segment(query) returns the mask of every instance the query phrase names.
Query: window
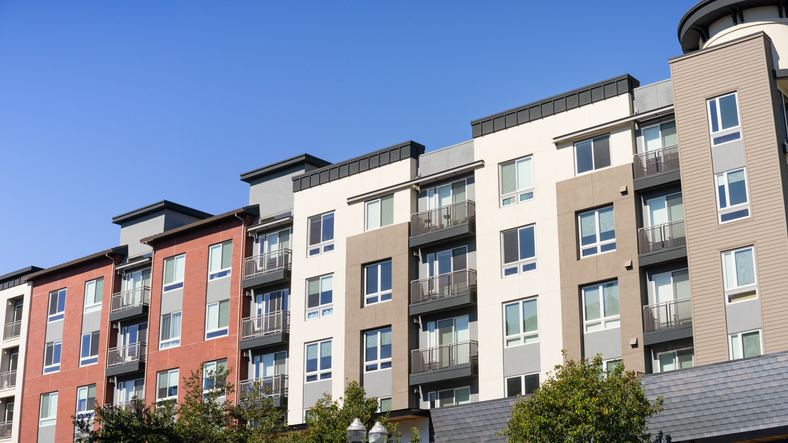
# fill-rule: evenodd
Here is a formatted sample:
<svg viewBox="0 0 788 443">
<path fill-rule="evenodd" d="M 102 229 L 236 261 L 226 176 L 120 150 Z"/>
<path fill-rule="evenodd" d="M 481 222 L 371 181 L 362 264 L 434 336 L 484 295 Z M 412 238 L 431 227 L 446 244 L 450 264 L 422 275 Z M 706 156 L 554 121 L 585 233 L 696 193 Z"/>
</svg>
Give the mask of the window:
<svg viewBox="0 0 788 443">
<path fill-rule="evenodd" d="M 465 387 L 463 388 L 457 388 L 428 393 L 429 405 L 429 409 L 466 404 L 470 403 L 470 387 Z"/>
<path fill-rule="evenodd" d="M 609 359 L 611 360 L 606 360 L 602 362 L 603 377 L 604 375 L 605 377 L 607 373 L 612 373 L 618 366 L 622 364 L 622 360 L 620 359 Z"/>
<path fill-rule="evenodd" d="M 534 195 L 533 160 L 531 156 L 528 157 L 500 164 L 499 168 L 500 184 L 500 202 L 501 206 L 507 206 L 532 199 Z"/>
<path fill-rule="evenodd" d="M 89 386 L 79 387 L 77 391 L 77 418 L 80 419 L 92 417 L 95 405 L 96 386 L 94 384 Z"/>
<path fill-rule="evenodd" d="M 57 391 L 52 393 L 42 394 L 41 396 L 40 417 L 39 426 L 48 426 L 56 424 L 56 420 L 58 396 Z"/>
<path fill-rule="evenodd" d="M 48 317 L 48 322 L 54 322 L 52 321 L 62 320 L 64 317 L 66 289 L 62 289 L 50 292 L 49 296 Z"/>
<path fill-rule="evenodd" d="M 365 202 L 366 224 L 366 230 L 371 230 L 393 224 L 393 194 Z"/>
<path fill-rule="evenodd" d="M 784 143 L 788 143 L 788 97 L 780 92 L 781 97 L 782 121 L 784 132 Z"/>
<path fill-rule="evenodd" d="M 230 240 L 219 244 L 211 246 L 209 250 L 209 266 L 208 281 L 229 276 L 231 274 L 232 256 L 232 240 Z"/>
<path fill-rule="evenodd" d="M 730 356 L 731 360 L 746 358 L 762 355 L 761 330 L 757 330 L 755 331 L 734 334 L 729 336 L 730 352 Z"/>
<path fill-rule="evenodd" d="M 506 347 L 514 346 L 522 344 L 539 343 L 538 324 L 537 298 L 531 298 L 529 299 L 515 302 L 504 305 L 505 333 L 504 339 Z"/>
<path fill-rule="evenodd" d="M 229 300 L 225 300 L 217 303 L 212 303 L 207 306 L 206 325 L 206 339 L 210 339 L 227 335 L 229 330 Z"/>
<path fill-rule="evenodd" d="M 84 366 L 94 364 L 98 362 L 99 338 L 99 331 L 83 334 L 82 333 L 80 358 L 80 366 Z"/>
<path fill-rule="evenodd" d="M 226 372 L 227 363 L 227 359 L 204 363 L 203 370 L 203 392 L 206 393 L 212 390 L 216 387 L 224 386 L 225 381 L 224 377 L 218 377 L 218 374 Z"/>
<path fill-rule="evenodd" d="M 333 314 L 333 275 L 307 279 L 307 305 L 306 318 L 311 319 Z"/>
<path fill-rule="evenodd" d="M 754 249 L 751 247 L 741 249 L 722 253 L 726 300 L 730 303 L 757 298 L 757 286 L 754 261 Z"/>
<path fill-rule="evenodd" d="M 740 139 L 741 137 L 741 130 L 739 118 L 737 99 L 737 93 L 733 93 L 707 100 L 708 113 L 711 129 L 712 146 L 716 146 L 721 144 Z"/>
<path fill-rule="evenodd" d="M 306 382 L 311 382 L 321 380 L 330 379 L 332 375 L 331 371 L 332 359 L 332 344 L 331 339 L 323 342 L 306 344 Z"/>
<path fill-rule="evenodd" d="M 659 362 L 659 372 L 666 372 L 681 369 L 690 368 L 694 366 L 693 348 L 666 352 L 657 354 L 657 358 Z"/>
<path fill-rule="evenodd" d="M 582 290 L 583 298 L 583 308 L 585 329 L 585 333 L 608 329 L 620 327 L 619 308 L 619 298 L 617 281 L 584 287 Z"/>
<path fill-rule="evenodd" d="M 176 312 L 174 313 L 166 314 L 162 315 L 161 326 L 160 328 L 161 332 L 161 336 L 159 346 L 159 350 L 180 346 L 181 326 L 181 312 Z"/>
<path fill-rule="evenodd" d="M 535 227 L 533 225 L 525 227 L 502 232 L 502 245 L 503 263 L 502 272 L 504 277 L 536 269 L 535 242 Z"/>
<path fill-rule="evenodd" d="M 157 401 L 160 401 L 173 399 L 177 400 L 178 392 L 178 384 L 179 370 L 175 368 L 174 370 L 164 371 L 157 373 Z"/>
<path fill-rule="evenodd" d="M 185 254 L 180 255 L 175 257 L 171 257 L 164 260 L 164 285 L 163 290 L 164 292 L 178 289 L 183 287 L 185 260 Z"/>
<path fill-rule="evenodd" d="M 85 285 L 85 295 L 84 312 L 89 312 L 96 311 L 101 309 L 103 286 L 103 277 L 98 279 L 86 282 Z"/>
<path fill-rule="evenodd" d="M 334 212 L 308 218 L 309 223 L 308 256 L 312 256 L 332 251 L 334 250 Z"/>
<path fill-rule="evenodd" d="M 745 168 L 735 170 L 715 175 L 715 183 L 717 187 L 717 198 L 719 222 L 723 223 L 750 216 L 749 208 Z"/>
<path fill-rule="evenodd" d="M 368 305 L 391 300 L 392 296 L 392 263 L 391 260 L 366 266 L 364 271 L 365 285 L 365 304 Z"/>
<path fill-rule="evenodd" d="M 523 375 L 512 377 L 506 379 L 506 397 L 516 397 L 522 395 L 529 395 L 535 392 L 539 387 L 539 373 L 533 374 Z"/>
<path fill-rule="evenodd" d="M 390 369 L 392 366 L 391 358 L 392 354 L 392 344 L 391 327 L 365 333 L 365 372 L 369 372 L 386 369 Z"/>
<path fill-rule="evenodd" d="M 586 140 L 575 144 L 575 155 L 576 173 L 577 175 L 611 166 L 609 143 L 609 135 L 605 135 L 591 140 Z"/>
<path fill-rule="evenodd" d="M 392 401 L 391 397 L 386 397 L 388 398 L 380 398 L 379 401 L 379 406 L 378 413 L 383 413 L 391 411 L 392 407 Z"/>
<path fill-rule="evenodd" d="M 612 251 L 616 250 L 615 232 L 614 209 L 612 205 L 607 207 L 579 214 L 580 247 L 581 257 L 585 257 L 601 253 Z"/>
<path fill-rule="evenodd" d="M 59 340 L 52 342 L 46 343 L 45 349 L 45 353 L 43 373 L 45 374 L 60 371 L 61 351 L 61 346 L 62 342 Z"/>
<path fill-rule="evenodd" d="M 673 147 L 678 144 L 677 139 L 676 126 L 675 122 L 668 122 L 644 128 L 642 130 L 644 142 L 644 151 L 649 152 L 653 152 L 663 148 Z"/>
</svg>

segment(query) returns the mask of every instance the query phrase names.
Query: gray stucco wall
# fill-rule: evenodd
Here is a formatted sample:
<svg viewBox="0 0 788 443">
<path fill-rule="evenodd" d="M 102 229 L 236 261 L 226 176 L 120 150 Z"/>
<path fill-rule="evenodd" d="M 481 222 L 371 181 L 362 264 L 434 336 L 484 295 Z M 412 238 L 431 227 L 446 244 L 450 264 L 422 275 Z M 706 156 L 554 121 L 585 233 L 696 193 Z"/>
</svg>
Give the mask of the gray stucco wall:
<svg viewBox="0 0 788 443">
<path fill-rule="evenodd" d="M 303 405 L 305 409 L 310 409 L 321 397 L 322 399 L 324 393 L 332 394 L 332 380 L 323 380 L 315 382 L 304 383 L 303 400 Z"/>
<path fill-rule="evenodd" d="M 507 377 L 537 372 L 541 372 L 540 349 L 540 343 L 533 343 L 519 346 L 510 347 L 504 349 L 504 376 Z"/>
<path fill-rule="evenodd" d="M 633 89 L 634 101 L 634 108 L 640 113 L 673 104 L 672 83 L 672 79 L 668 79 L 662 81 Z"/>
<path fill-rule="evenodd" d="M 164 211 L 165 214 L 164 231 L 152 232 L 146 235 L 154 235 L 158 233 L 177 228 L 201 220 L 201 219 L 172 210 L 166 209 Z"/>
<path fill-rule="evenodd" d="M 621 345 L 621 328 L 613 328 L 584 334 L 584 357 L 589 358 L 594 356 L 598 353 L 602 355 L 603 360 L 621 358 L 622 354 Z"/>
<path fill-rule="evenodd" d="M 726 314 L 727 330 L 728 334 L 749 331 L 761 328 L 760 303 L 760 299 L 756 299 L 738 302 L 733 304 L 726 305 Z"/>
<path fill-rule="evenodd" d="M 259 204 L 260 217 L 263 218 L 293 209 L 294 199 L 292 177 L 305 172 L 304 165 L 293 167 L 264 178 L 252 181 L 250 184 L 249 205 Z"/>
<path fill-rule="evenodd" d="M 230 290 L 231 274 L 225 277 L 213 280 L 207 281 L 206 302 L 209 303 L 230 299 Z"/>
<path fill-rule="evenodd" d="M 464 142 L 421 155 L 418 160 L 418 172 L 422 177 L 470 163 L 474 161 L 474 140 Z"/>
<path fill-rule="evenodd" d="M 60 320 L 48 323 L 47 322 L 46 331 L 46 336 L 45 340 L 47 343 L 52 341 L 61 340 L 63 335 L 63 326 L 64 320 Z"/>
<path fill-rule="evenodd" d="M 182 309 L 183 289 L 176 289 L 178 290 L 169 291 L 162 294 L 161 299 L 161 314 L 164 314 L 181 311 Z"/>
<path fill-rule="evenodd" d="M 132 257 L 153 251 L 149 246 L 140 243 L 140 239 L 149 236 L 164 232 L 165 228 L 165 210 L 160 210 L 131 221 L 126 223 L 121 224 L 120 237 L 120 245 L 128 245 L 128 256 Z"/>
<path fill-rule="evenodd" d="M 54 425 L 46 426 L 38 428 L 38 436 L 37 443 L 51 443 L 55 442 L 57 424 Z M 67 426 L 71 423 L 67 423 L 65 424 L 61 424 L 61 426 Z"/>
<path fill-rule="evenodd" d="M 100 330 L 101 322 L 101 310 L 91 312 L 87 313 L 84 313 L 82 319 L 82 334 L 88 333 Z"/>
<path fill-rule="evenodd" d="M 363 384 L 367 396 L 380 398 L 387 397 L 391 397 L 392 393 L 391 383 L 392 379 L 392 372 L 389 368 L 385 370 L 381 370 L 365 373 L 363 375 Z"/>
<path fill-rule="evenodd" d="M 743 142 L 742 139 L 723 144 L 712 148 L 712 160 L 714 173 L 720 173 L 747 166 Z"/>
</svg>

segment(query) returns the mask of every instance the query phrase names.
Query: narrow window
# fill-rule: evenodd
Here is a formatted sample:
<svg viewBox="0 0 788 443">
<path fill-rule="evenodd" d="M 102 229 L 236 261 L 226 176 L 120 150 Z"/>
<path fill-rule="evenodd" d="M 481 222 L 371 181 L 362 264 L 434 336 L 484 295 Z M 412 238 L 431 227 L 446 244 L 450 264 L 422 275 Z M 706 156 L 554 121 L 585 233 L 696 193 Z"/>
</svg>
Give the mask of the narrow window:
<svg viewBox="0 0 788 443">
<path fill-rule="evenodd" d="M 538 310 L 536 297 L 507 304 L 504 305 L 504 318 L 505 336 L 504 338 L 505 346 L 508 347 L 539 342 L 538 321 Z"/>
<path fill-rule="evenodd" d="M 332 377 L 331 369 L 332 365 L 332 341 L 328 340 L 323 342 L 306 344 L 306 382 L 311 382 L 328 379 Z"/>
<path fill-rule="evenodd" d="M 95 332 L 87 333 L 82 335 L 80 357 L 80 366 L 85 366 L 97 363 L 98 359 L 99 339 L 99 331 L 93 331 Z"/>
<path fill-rule="evenodd" d="M 392 399 L 391 397 L 388 397 L 384 398 L 380 398 L 379 400 L 379 404 L 378 413 L 383 413 L 391 411 L 392 407 Z"/>
<path fill-rule="evenodd" d="M 366 214 L 366 230 L 371 230 L 393 224 L 393 200 L 393 194 L 365 202 Z"/>
<path fill-rule="evenodd" d="M 45 353 L 43 373 L 45 374 L 49 373 L 58 372 L 60 369 L 61 353 L 61 347 L 62 343 L 60 340 L 57 341 L 46 343 L 45 348 Z"/>
<path fill-rule="evenodd" d="M 364 270 L 365 286 L 364 284 L 365 294 L 365 304 L 368 305 L 391 300 L 392 296 L 392 262 L 390 260 L 372 265 L 365 266 Z"/>
<path fill-rule="evenodd" d="M 613 206 L 606 207 L 584 213 L 578 214 L 578 220 L 580 239 L 580 249 L 581 257 L 585 257 L 601 253 L 612 251 L 616 249 L 614 210 Z"/>
<path fill-rule="evenodd" d="M 392 365 L 391 358 L 392 354 L 391 327 L 364 333 L 365 339 L 365 372 L 369 372 L 386 369 L 390 369 Z"/>
<path fill-rule="evenodd" d="M 173 399 L 177 400 L 178 392 L 178 384 L 179 370 L 175 368 L 174 370 L 164 371 L 157 373 L 157 391 L 156 400 L 161 401 Z"/>
<path fill-rule="evenodd" d="M 312 319 L 333 314 L 333 275 L 307 279 L 307 290 L 306 319 Z"/>
<path fill-rule="evenodd" d="M 183 287 L 184 277 L 185 254 L 180 255 L 175 257 L 171 257 L 164 260 L 164 281 L 163 290 L 164 292 L 178 289 Z"/>
<path fill-rule="evenodd" d="M 215 361 L 205 363 L 203 367 L 203 393 L 206 394 L 215 388 L 224 386 L 226 379 L 223 377 L 219 377 L 226 372 L 227 362 L 226 358 L 221 360 Z"/>
<path fill-rule="evenodd" d="M 501 237 L 503 257 L 502 258 L 503 263 L 502 272 L 503 277 L 514 275 L 536 269 L 535 240 L 535 225 L 523 227 L 502 232 Z"/>
<path fill-rule="evenodd" d="M 726 299 L 727 303 L 732 303 L 757 298 L 757 285 L 754 258 L 754 247 L 750 247 L 737 250 L 724 252 L 722 255 Z"/>
<path fill-rule="evenodd" d="M 60 289 L 49 293 L 48 316 L 48 322 L 52 322 L 64 319 L 65 302 L 66 294 L 66 289 Z"/>
<path fill-rule="evenodd" d="M 181 312 L 174 312 L 176 313 L 165 314 L 161 316 L 161 335 L 159 347 L 160 350 L 176 347 L 180 345 L 181 327 Z"/>
<path fill-rule="evenodd" d="M 499 168 L 500 186 L 499 190 L 500 194 L 500 202 L 501 206 L 507 206 L 532 199 L 534 195 L 533 158 L 530 156 L 500 164 Z"/>
<path fill-rule="evenodd" d="M 743 168 L 715 175 L 715 180 L 717 191 L 718 214 L 720 223 L 724 223 L 738 219 L 749 217 L 750 213 L 750 209 L 749 205 L 745 169 Z"/>
<path fill-rule="evenodd" d="M 334 250 L 334 212 L 308 218 L 309 227 L 308 236 L 308 256 L 313 256 L 332 251 Z"/>
<path fill-rule="evenodd" d="M 708 113 L 711 131 L 712 146 L 715 146 L 741 139 L 741 130 L 738 107 L 737 93 L 732 93 L 707 100 Z"/>
<path fill-rule="evenodd" d="M 84 313 L 100 310 L 102 301 L 103 285 L 103 277 L 98 279 L 89 281 L 85 283 L 85 294 Z"/>
<path fill-rule="evenodd" d="M 231 273 L 232 257 L 232 240 L 230 240 L 220 244 L 214 245 L 209 248 L 209 266 L 208 281 L 230 276 Z"/>
<path fill-rule="evenodd" d="M 206 339 L 210 339 L 228 335 L 229 328 L 229 300 L 213 303 L 212 303 L 207 306 L 206 315 Z"/>
<path fill-rule="evenodd" d="M 89 386 L 79 387 L 77 391 L 77 418 L 82 419 L 89 418 L 93 416 L 95 404 L 96 387 L 94 384 Z"/>
<path fill-rule="evenodd" d="M 616 328 L 620 327 L 619 306 L 619 298 L 617 281 L 613 281 L 596 285 L 589 286 L 582 288 L 584 323 L 586 333 L 607 329 Z"/>
<path fill-rule="evenodd" d="M 58 393 L 56 392 L 43 394 L 41 396 L 39 427 L 55 425 L 57 413 Z"/>
</svg>

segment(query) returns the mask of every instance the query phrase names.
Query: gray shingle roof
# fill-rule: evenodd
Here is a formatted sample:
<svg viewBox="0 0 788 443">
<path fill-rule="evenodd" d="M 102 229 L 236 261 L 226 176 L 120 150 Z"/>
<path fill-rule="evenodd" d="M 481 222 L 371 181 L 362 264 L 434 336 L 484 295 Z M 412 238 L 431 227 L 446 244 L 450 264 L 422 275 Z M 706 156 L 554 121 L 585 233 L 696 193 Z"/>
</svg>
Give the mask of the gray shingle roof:
<svg viewBox="0 0 788 443">
<path fill-rule="evenodd" d="M 510 408 L 516 399 L 505 398 L 495 400 L 473 403 L 465 405 L 430 410 L 433 427 L 435 442 L 504 442 L 503 438 L 495 436 L 495 432 L 505 428 L 510 418 Z"/>
</svg>

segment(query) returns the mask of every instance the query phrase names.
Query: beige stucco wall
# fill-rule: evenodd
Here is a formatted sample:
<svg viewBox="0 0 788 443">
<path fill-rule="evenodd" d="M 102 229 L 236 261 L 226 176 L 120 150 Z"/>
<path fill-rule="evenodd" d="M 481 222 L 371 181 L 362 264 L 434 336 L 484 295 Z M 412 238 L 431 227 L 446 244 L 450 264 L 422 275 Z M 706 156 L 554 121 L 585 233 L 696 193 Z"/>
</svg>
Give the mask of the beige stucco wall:
<svg viewBox="0 0 788 443">
<path fill-rule="evenodd" d="M 773 44 L 771 48 L 776 69 L 788 69 L 788 18 L 780 18 L 777 6 L 748 8 L 743 11 L 744 17 L 744 22 L 734 26 L 732 19 L 729 15 L 712 23 L 709 27 L 710 39 L 700 47 L 706 48 L 724 43 L 762 31 L 769 35 Z M 783 53 L 783 57 L 778 56 Z"/>
</svg>

